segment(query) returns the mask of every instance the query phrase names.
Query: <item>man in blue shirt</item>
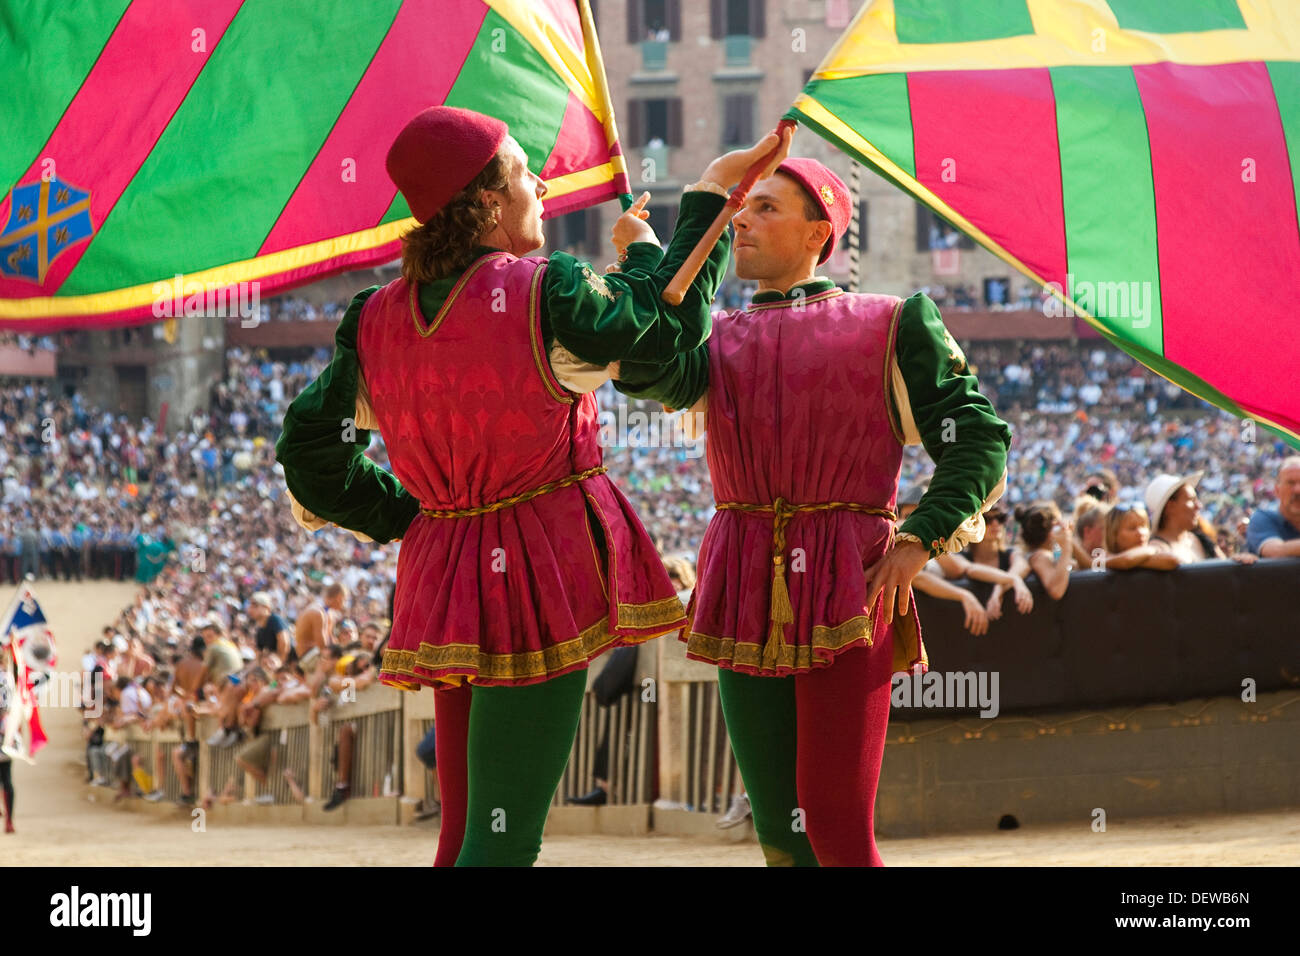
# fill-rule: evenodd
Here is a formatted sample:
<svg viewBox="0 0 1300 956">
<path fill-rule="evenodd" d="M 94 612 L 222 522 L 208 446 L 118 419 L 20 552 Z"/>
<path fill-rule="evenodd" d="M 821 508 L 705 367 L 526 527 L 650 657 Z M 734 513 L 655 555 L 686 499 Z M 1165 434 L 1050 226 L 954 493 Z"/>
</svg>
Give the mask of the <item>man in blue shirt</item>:
<svg viewBox="0 0 1300 956">
<path fill-rule="evenodd" d="M 1300 456 L 1290 456 L 1280 465 L 1275 492 L 1279 502 L 1276 509 L 1261 508 L 1252 515 L 1247 530 L 1247 549 L 1263 558 L 1300 556 Z"/>
</svg>

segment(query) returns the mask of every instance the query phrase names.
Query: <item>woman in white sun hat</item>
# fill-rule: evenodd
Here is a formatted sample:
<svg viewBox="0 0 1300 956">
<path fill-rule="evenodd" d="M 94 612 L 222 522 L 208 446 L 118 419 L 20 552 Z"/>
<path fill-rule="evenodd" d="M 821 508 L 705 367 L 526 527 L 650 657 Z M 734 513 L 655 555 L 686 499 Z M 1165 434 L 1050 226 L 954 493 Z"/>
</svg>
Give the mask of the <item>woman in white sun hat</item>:
<svg viewBox="0 0 1300 956">
<path fill-rule="evenodd" d="M 1186 476 L 1159 474 L 1148 484 L 1144 494 L 1144 499 L 1153 527 L 1150 543 L 1160 551 L 1166 551 L 1175 555 L 1181 563 L 1192 563 L 1216 559 L 1223 560 L 1229 557 L 1217 544 L 1214 528 L 1201 513 L 1201 506 L 1196 491 L 1196 485 L 1203 476 L 1205 471 L 1198 471 Z M 1255 556 L 1238 552 L 1230 557 L 1241 563 L 1253 563 Z"/>
</svg>

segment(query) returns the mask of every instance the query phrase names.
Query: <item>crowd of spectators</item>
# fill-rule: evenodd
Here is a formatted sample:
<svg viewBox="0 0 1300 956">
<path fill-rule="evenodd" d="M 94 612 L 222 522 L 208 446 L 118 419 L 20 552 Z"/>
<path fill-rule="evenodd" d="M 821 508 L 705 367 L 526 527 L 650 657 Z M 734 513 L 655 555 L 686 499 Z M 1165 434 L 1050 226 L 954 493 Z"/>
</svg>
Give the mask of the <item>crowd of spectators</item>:
<svg viewBox="0 0 1300 956">
<path fill-rule="evenodd" d="M 316 717 L 344 681 L 372 681 L 388 627 L 399 545 L 378 546 L 331 527 L 309 535 L 293 521 L 273 449 L 288 404 L 331 359 L 328 349 L 288 358 L 233 347 L 225 352 L 225 374 L 211 389 L 207 408 L 166 431 L 30 381 L 0 387 L 0 583 L 35 578 L 138 580 L 138 595 L 111 624 L 86 669 L 103 674 L 108 709 L 86 725 L 91 775 L 156 794 L 157 768 L 140 768 L 102 741 L 102 728 L 140 723 L 183 730 L 177 761 L 192 759 L 194 716 L 213 713 L 220 727 L 210 744 L 239 748 L 239 765 L 265 785 L 267 746 L 257 733 L 258 717 L 269 705 L 310 699 Z M 1017 611 L 1032 607 L 1031 577 L 1050 601 L 1063 595 L 1072 569 L 1091 567 L 1100 549 L 1108 569 L 1172 568 L 1188 560 L 1292 554 L 1300 547 L 1300 464 L 1282 442 L 1185 393 L 1102 343 L 983 343 L 964 349 L 985 393 L 1013 429 L 1006 493 L 988 515 L 986 540 L 929 565 L 924 582 L 936 592 L 964 577 L 993 581 L 993 598 L 976 608 L 964 597 L 972 631 L 996 621 L 1009 591 Z M 615 437 L 606 447 L 606 463 L 664 555 L 694 558 L 714 507 L 704 448 L 674 441 L 621 446 Z M 293 298 L 267 304 L 273 317 L 337 319 L 344 306 L 318 308 Z M 919 488 L 934 467 L 921 446 L 906 448 L 900 488 Z M 737 283 L 723 290 L 721 306 L 747 301 L 753 290 Z M 608 384 L 597 394 L 605 410 L 623 400 Z M 387 466 L 382 439 L 375 431 L 369 457 Z M 347 799 L 345 767 L 331 804 Z"/>
<path fill-rule="evenodd" d="M 1015 507 L 1012 513 L 998 503 L 984 513 L 986 531 L 981 541 L 968 544 L 961 552 L 933 558 L 913 583 L 918 591 L 964 604 L 966 628 L 980 635 L 1002 614 L 1005 594 L 1012 592 L 1016 609 L 1024 614 L 1033 609 L 1033 594 L 1024 581 L 1035 577 L 1049 600 L 1059 600 L 1067 590 L 1072 570 L 1112 572 L 1137 569 L 1169 571 L 1190 563 L 1229 559 L 1248 566 L 1261 558 L 1300 557 L 1300 454 L 1277 459 L 1269 485 L 1277 507 L 1258 507 L 1228 532 L 1207 519 L 1198 490 L 1206 473 L 1156 474 L 1141 488 L 1139 502 L 1121 501 L 1124 489 L 1116 473 L 1107 467 L 1089 469 L 1070 513 L 1064 514 L 1054 501 L 1042 499 Z M 993 583 L 989 600 L 981 604 L 970 591 L 954 585 L 954 578 Z M 900 514 L 905 516 L 916 509 L 926 485 L 916 484 L 900 495 Z M 1009 545 L 1008 527 L 1013 514 L 1019 533 L 1019 548 Z"/>
<path fill-rule="evenodd" d="M 105 628 L 102 638 L 82 661 L 85 687 L 102 689 L 97 702 L 93 690 L 83 711 L 88 782 L 117 787 L 119 799 L 137 792 L 149 801 L 162 800 L 166 755 L 159 748 L 154 767 L 144 767 L 123 742 L 105 739 L 105 729 L 176 730 L 182 743 L 170 751 L 183 805 L 196 803 L 197 719 L 211 714 L 218 729 L 206 740 L 211 747 L 238 747 L 233 764 L 258 782 L 257 803 L 275 802 L 268 785 L 274 735 L 259 732 L 263 713 L 271 706 L 309 701 L 309 713 L 314 722 L 346 692 L 354 693 L 373 683 L 387 635 L 387 620 L 369 621 L 359 629 L 353 620 L 327 615 L 324 639 L 314 650 L 305 650 L 304 628 L 293 629 L 271 607 L 272 595 L 261 591 L 250 596 L 247 612 L 237 611 L 234 602 L 227 602 L 234 625 L 228 628 L 217 615 L 190 618 L 171 568 L 152 586 L 144 587 L 116 624 Z M 201 797 L 204 804 L 236 800 L 238 773 L 231 773 Z M 334 809 L 349 796 L 350 752 L 338 768 L 339 785 L 325 809 Z M 301 785 L 287 768 L 281 771 L 301 801 Z M 335 606 L 346 604 L 347 592 L 337 585 Z M 351 742 L 356 730 L 344 727 L 339 735 Z"/>
<path fill-rule="evenodd" d="M 39 351 L 57 351 L 59 347 L 58 337 L 54 335 L 47 335 L 37 336 L 14 332 L 0 331 L 0 348 L 15 348 L 33 355 Z"/>
</svg>

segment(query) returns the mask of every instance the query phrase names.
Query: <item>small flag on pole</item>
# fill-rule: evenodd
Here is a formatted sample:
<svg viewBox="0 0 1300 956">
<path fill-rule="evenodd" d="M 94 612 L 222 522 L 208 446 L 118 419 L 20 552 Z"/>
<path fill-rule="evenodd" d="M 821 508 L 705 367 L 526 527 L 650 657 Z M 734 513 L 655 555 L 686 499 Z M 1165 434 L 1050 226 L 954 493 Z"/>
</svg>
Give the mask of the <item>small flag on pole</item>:
<svg viewBox="0 0 1300 956">
<path fill-rule="evenodd" d="M 40 685 L 48 679 L 57 660 L 57 652 L 52 633 L 32 588 L 22 584 L 0 623 L 0 721 L 4 724 L 0 736 L 0 750 L 10 757 L 30 762 L 47 741 L 40 719 L 37 695 Z"/>
</svg>

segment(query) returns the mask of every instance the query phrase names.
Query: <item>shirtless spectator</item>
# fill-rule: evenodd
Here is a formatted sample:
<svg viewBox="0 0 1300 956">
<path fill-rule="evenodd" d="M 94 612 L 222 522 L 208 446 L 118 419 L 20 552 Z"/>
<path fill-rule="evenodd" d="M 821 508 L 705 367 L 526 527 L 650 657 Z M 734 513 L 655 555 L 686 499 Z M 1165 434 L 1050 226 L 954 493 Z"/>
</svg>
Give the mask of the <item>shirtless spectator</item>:
<svg viewBox="0 0 1300 956">
<path fill-rule="evenodd" d="M 1279 469 L 1275 492 L 1278 502 L 1276 509 L 1259 508 L 1251 516 L 1246 535 L 1248 549 L 1253 553 L 1264 558 L 1300 556 L 1300 456 L 1290 456 L 1283 461 Z"/>
<path fill-rule="evenodd" d="M 224 636 L 219 622 L 212 618 L 205 618 L 198 623 L 206 644 L 204 663 L 204 682 L 215 684 L 218 697 L 217 712 L 219 724 L 218 730 L 207 740 L 209 746 L 230 746 L 239 739 L 237 723 L 237 706 L 244 693 L 237 678 L 244 665 L 243 657 L 235 643 Z"/>
<path fill-rule="evenodd" d="M 171 688 L 173 697 L 178 703 L 181 722 L 182 746 L 172 750 L 173 765 L 181 784 L 181 803 L 194 803 L 193 786 L 197 770 L 198 750 L 195 707 L 204 701 L 203 688 L 206 669 L 204 662 L 206 654 L 206 643 L 200 635 L 192 640 L 187 654 L 177 662 Z"/>
<path fill-rule="evenodd" d="M 1120 504 L 1113 507 L 1108 511 L 1104 525 L 1104 537 L 1107 554 L 1104 567 L 1111 570 L 1126 570 L 1139 567 L 1160 570 L 1170 570 L 1178 567 L 1180 563 L 1178 557 L 1168 550 L 1162 550 L 1149 543 L 1150 528 L 1145 509 L 1140 505 Z"/>
<path fill-rule="evenodd" d="M 129 642 L 127 651 L 123 656 L 117 672 L 133 678 L 142 678 L 153 672 L 157 662 L 146 651 L 143 643 L 139 637 L 132 637 Z"/>
<path fill-rule="evenodd" d="M 266 592 L 258 592 L 253 594 L 249 600 L 248 614 L 256 627 L 255 646 L 260 657 L 270 652 L 275 654 L 280 662 L 288 661 L 292 638 L 287 625 L 279 615 L 273 612 L 271 598 Z"/>
<path fill-rule="evenodd" d="M 295 624 L 294 645 L 291 660 L 302 660 L 314 650 L 318 651 L 333 643 L 334 629 L 341 617 L 348 600 L 347 590 L 342 584 L 335 583 L 326 587 L 320 601 L 314 602 L 300 614 Z"/>
</svg>

